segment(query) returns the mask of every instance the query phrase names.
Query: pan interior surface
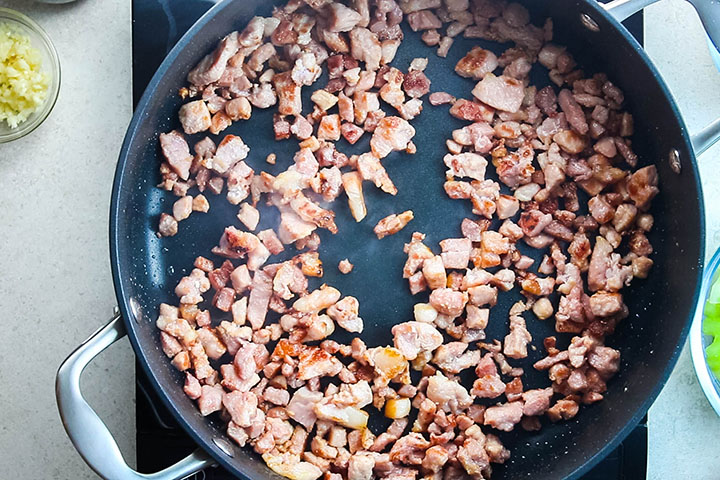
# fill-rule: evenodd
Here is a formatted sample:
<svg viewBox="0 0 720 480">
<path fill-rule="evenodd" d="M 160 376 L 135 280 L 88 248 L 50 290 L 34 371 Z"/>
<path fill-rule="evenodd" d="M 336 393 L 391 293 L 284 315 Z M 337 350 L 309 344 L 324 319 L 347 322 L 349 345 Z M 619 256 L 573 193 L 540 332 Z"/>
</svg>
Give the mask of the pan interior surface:
<svg viewBox="0 0 720 480">
<path fill-rule="evenodd" d="M 659 172 L 661 192 L 652 203 L 655 227 L 650 239 L 655 249 L 653 270 L 648 280 L 635 282 L 624 292 L 630 315 L 605 342 L 622 352 L 621 370 L 609 383 L 606 399 L 583 409 L 573 420 L 552 425 L 545 421 L 542 431 L 530 433 L 520 429 L 500 437 L 513 454 L 505 465 L 493 465 L 493 479 L 525 478 L 550 479 L 578 477 L 622 439 L 643 415 L 663 384 L 681 348 L 697 293 L 703 255 L 704 233 L 701 193 L 693 158 L 682 121 L 665 87 L 631 36 L 615 28 L 593 2 L 545 2 L 539 0 L 523 2 L 533 11 L 535 24 L 552 15 L 558 44 L 566 45 L 587 73 L 604 72 L 624 91 L 627 105 L 635 120 L 634 148 L 642 165 L 656 163 Z M 272 474 L 254 452 L 238 447 L 224 436 L 224 424 L 217 417 L 204 418 L 182 390 L 184 375 L 174 369 L 161 350 L 155 322 L 159 302 L 177 302 L 172 290 L 183 275 L 188 275 L 197 254 L 219 261 L 209 253 L 227 225 L 241 226 L 234 216 L 238 211 L 221 196 L 208 196 L 211 206 L 209 214 L 195 213 L 180 224 L 177 236 L 160 239 L 155 235 L 159 213 L 170 211 L 175 197 L 158 188 L 160 155 L 157 135 L 179 127 L 176 113 L 181 103 L 176 90 L 185 84 L 186 73 L 229 31 L 242 29 L 253 15 L 271 15 L 272 5 L 265 1 L 225 1 L 211 9 L 175 47 L 154 77 L 137 110 L 124 143 L 116 175 L 111 215 L 111 254 L 116 291 L 135 351 L 164 402 L 192 437 L 236 476 L 262 479 Z M 321 258 L 326 269 L 322 281 L 358 298 L 366 329 L 360 337 L 370 346 L 392 344 L 391 326 L 412 319 L 412 305 L 427 300 L 427 293 L 412 297 L 402 276 L 403 247 L 414 231 L 428 234 L 425 243 L 438 252 L 437 241 L 461 236 L 460 223 L 464 217 L 474 218 L 468 202 L 448 199 L 443 189 L 445 142 L 453 130 L 466 124 L 448 115 L 447 106 L 431 107 L 426 100 L 422 114 L 413 121 L 417 154 L 394 153 L 383 162 L 399 191 L 394 198 L 365 183 L 368 217 L 359 224 L 352 219 L 344 195 L 332 204 L 340 233 L 334 236 L 321 229 Z M 512 45 L 457 37 L 447 59 L 441 59 L 405 26 L 405 38 L 392 65 L 405 71 L 414 57 L 428 57 L 431 88 L 469 99 L 474 82 L 455 75 L 452 67 L 475 44 L 499 53 Z M 238 134 L 251 148 L 247 163 L 256 170 L 275 174 L 286 169 L 298 147 L 295 140 L 274 142 L 271 110 L 254 110 L 250 121 L 235 123 L 221 134 Z M 525 368 L 524 389 L 548 386 L 547 374 L 533 370 L 531 364 L 545 355 L 541 339 L 555 334 L 553 320 L 542 322 L 528 313 L 527 322 L 536 347 L 524 361 L 511 363 Z M 486 330 L 489 340 L 507 335 L 507 311 L 521 296 L 515 290 L 501 295 Z M 371 230 L 380 218 L 411 209 L 416 218 L 398 234 L 378 241 Z M 338 148 L 348 155 L 368 151 L 369 134 L 353 146 L 339 141 Z M 666 157 L 674 147 L 684 161 L 681 175 L 671 172 Z M 276 226 L 278 219 L 269 208 L 262 208 L 260 229 Z M 580 20 L 580 13 L 590 14 L 600 28 L 599 32 L 586 31 Z M 548 84 L 546 72 L 537 66 L 530 79 L 538 87 Z M 303 89 L 304 112 L 310 104 L 309 93 L 327 82 L 325 73 L 313 87 Z M 336 265 L 346 257 L 356 266 L 350 275 L 340 275 Z M 264 161 L 269 153 L 277 154 L 276 166 Z M 566 346 L 570 336 L 558 335 L 560 346 Z M 351 336 L 335 335 L 337 341 L 348 342 Z M 291 246 L 285 252 L 289 257 L 296 253 Z M 222 317 L 213 312 L 214 324 Z"/>
</svg>

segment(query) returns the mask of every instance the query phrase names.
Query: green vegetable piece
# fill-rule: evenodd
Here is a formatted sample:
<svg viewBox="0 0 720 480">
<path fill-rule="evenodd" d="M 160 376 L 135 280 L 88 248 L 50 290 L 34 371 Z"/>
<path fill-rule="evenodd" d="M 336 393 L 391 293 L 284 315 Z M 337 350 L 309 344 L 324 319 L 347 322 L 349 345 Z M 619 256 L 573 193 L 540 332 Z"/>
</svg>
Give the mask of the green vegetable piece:
<svg viewBox="0 0 720 480">
<path fill-rule="evenodd" d="M 720 379 L 720 337 L 715 337 L 713 343 L 706 347 L 706 353 L 707 361 L 708 365 L 715 375 L 717 377 Z"/>
</svg>

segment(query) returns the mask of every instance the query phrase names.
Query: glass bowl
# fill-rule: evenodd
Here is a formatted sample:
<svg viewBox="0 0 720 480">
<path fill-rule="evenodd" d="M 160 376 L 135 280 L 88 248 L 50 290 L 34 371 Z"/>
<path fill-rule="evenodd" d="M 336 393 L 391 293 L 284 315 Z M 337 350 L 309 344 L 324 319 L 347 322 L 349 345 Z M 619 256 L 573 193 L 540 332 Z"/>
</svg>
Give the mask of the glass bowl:
<svg viewBox="0 0 720 480">
<path fill-rule="evenodd" d="M 0 8 L 0 24 L 5 23 L 17 28 L 30 39 L 31 43 L 40 53 L 42 60 L 42 68 L 50 75 L 47 95 L 42 105 L 25 120 L 13 129 L 4 121 L 0 121 L 0 143 L 5 143 L 23 137 L 37 128 L 48 116 L 56 103 L 60 86 L 60 64 L 56 50 L 47 34 L 35 21 L 23 14 L 7 8 Z"/>
<path fill-rule="evenodd" d="M 708 365 L 706 355 L 706 347 L 712 343 L 713 337 L 703 333 L 704 312 L 712 284 L 720 277 L 720 248 L 705 266 L 699 301 L 690 331 L 690 346 L 693 363 L 700 385 L 709 402 L 717 414 L 720 415 L 720 382 Z"/>
</svg>

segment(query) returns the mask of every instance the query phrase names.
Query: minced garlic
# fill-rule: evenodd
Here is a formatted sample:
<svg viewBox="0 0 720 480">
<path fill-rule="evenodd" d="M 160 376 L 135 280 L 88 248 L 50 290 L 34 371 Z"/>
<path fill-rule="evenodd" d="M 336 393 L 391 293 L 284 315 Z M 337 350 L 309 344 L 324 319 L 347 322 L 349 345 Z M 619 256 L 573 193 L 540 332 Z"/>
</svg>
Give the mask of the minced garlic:
<svg viewBox="0 0 720 480">
<path fill-rule="evenodd" d="M 6 23 L 0 23 L 0 122 L 5 121 L 11 128 L 15 128 L 24 121 L 42 105 L 48 93 L 49 75 L 41 69 L 42 65 L 41 52 L 32 46 L 30 38 L 14 27 Z"/>
</svg>

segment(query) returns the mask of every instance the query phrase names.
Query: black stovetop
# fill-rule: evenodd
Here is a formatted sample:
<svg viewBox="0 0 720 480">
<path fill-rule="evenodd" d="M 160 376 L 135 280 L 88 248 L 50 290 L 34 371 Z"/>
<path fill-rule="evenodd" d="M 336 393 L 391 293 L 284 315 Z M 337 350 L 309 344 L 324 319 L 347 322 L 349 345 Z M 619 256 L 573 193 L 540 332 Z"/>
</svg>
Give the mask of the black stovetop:
<svg viewBox="0 0 720 480">
<path fill-rule="evenodd" d="M 209 0 L 133 0 L 132 20 L 133 42 L 133 99 L 136 106 L 148 82 L 166 54 L 198 18 L 216 3 Z M 137 467 L 139 471 L 148 473 L 158 471 L 185 457 L 197 447 L 166 410 L 138 366 L 136 370 L 137 380 L 136 424 L 137 430 Z M 618 448 L 581 480 L 637 480 L 646 478 L 647 444 L 647 428 L 645 418 Z M 222 480 L 235 478 L 221 468 L 213 468 L 190 477 L 191 480 Z M 642 44 L 642 14 L 637 14 L 626 21 L 625 25 Z"/>
</svg>

